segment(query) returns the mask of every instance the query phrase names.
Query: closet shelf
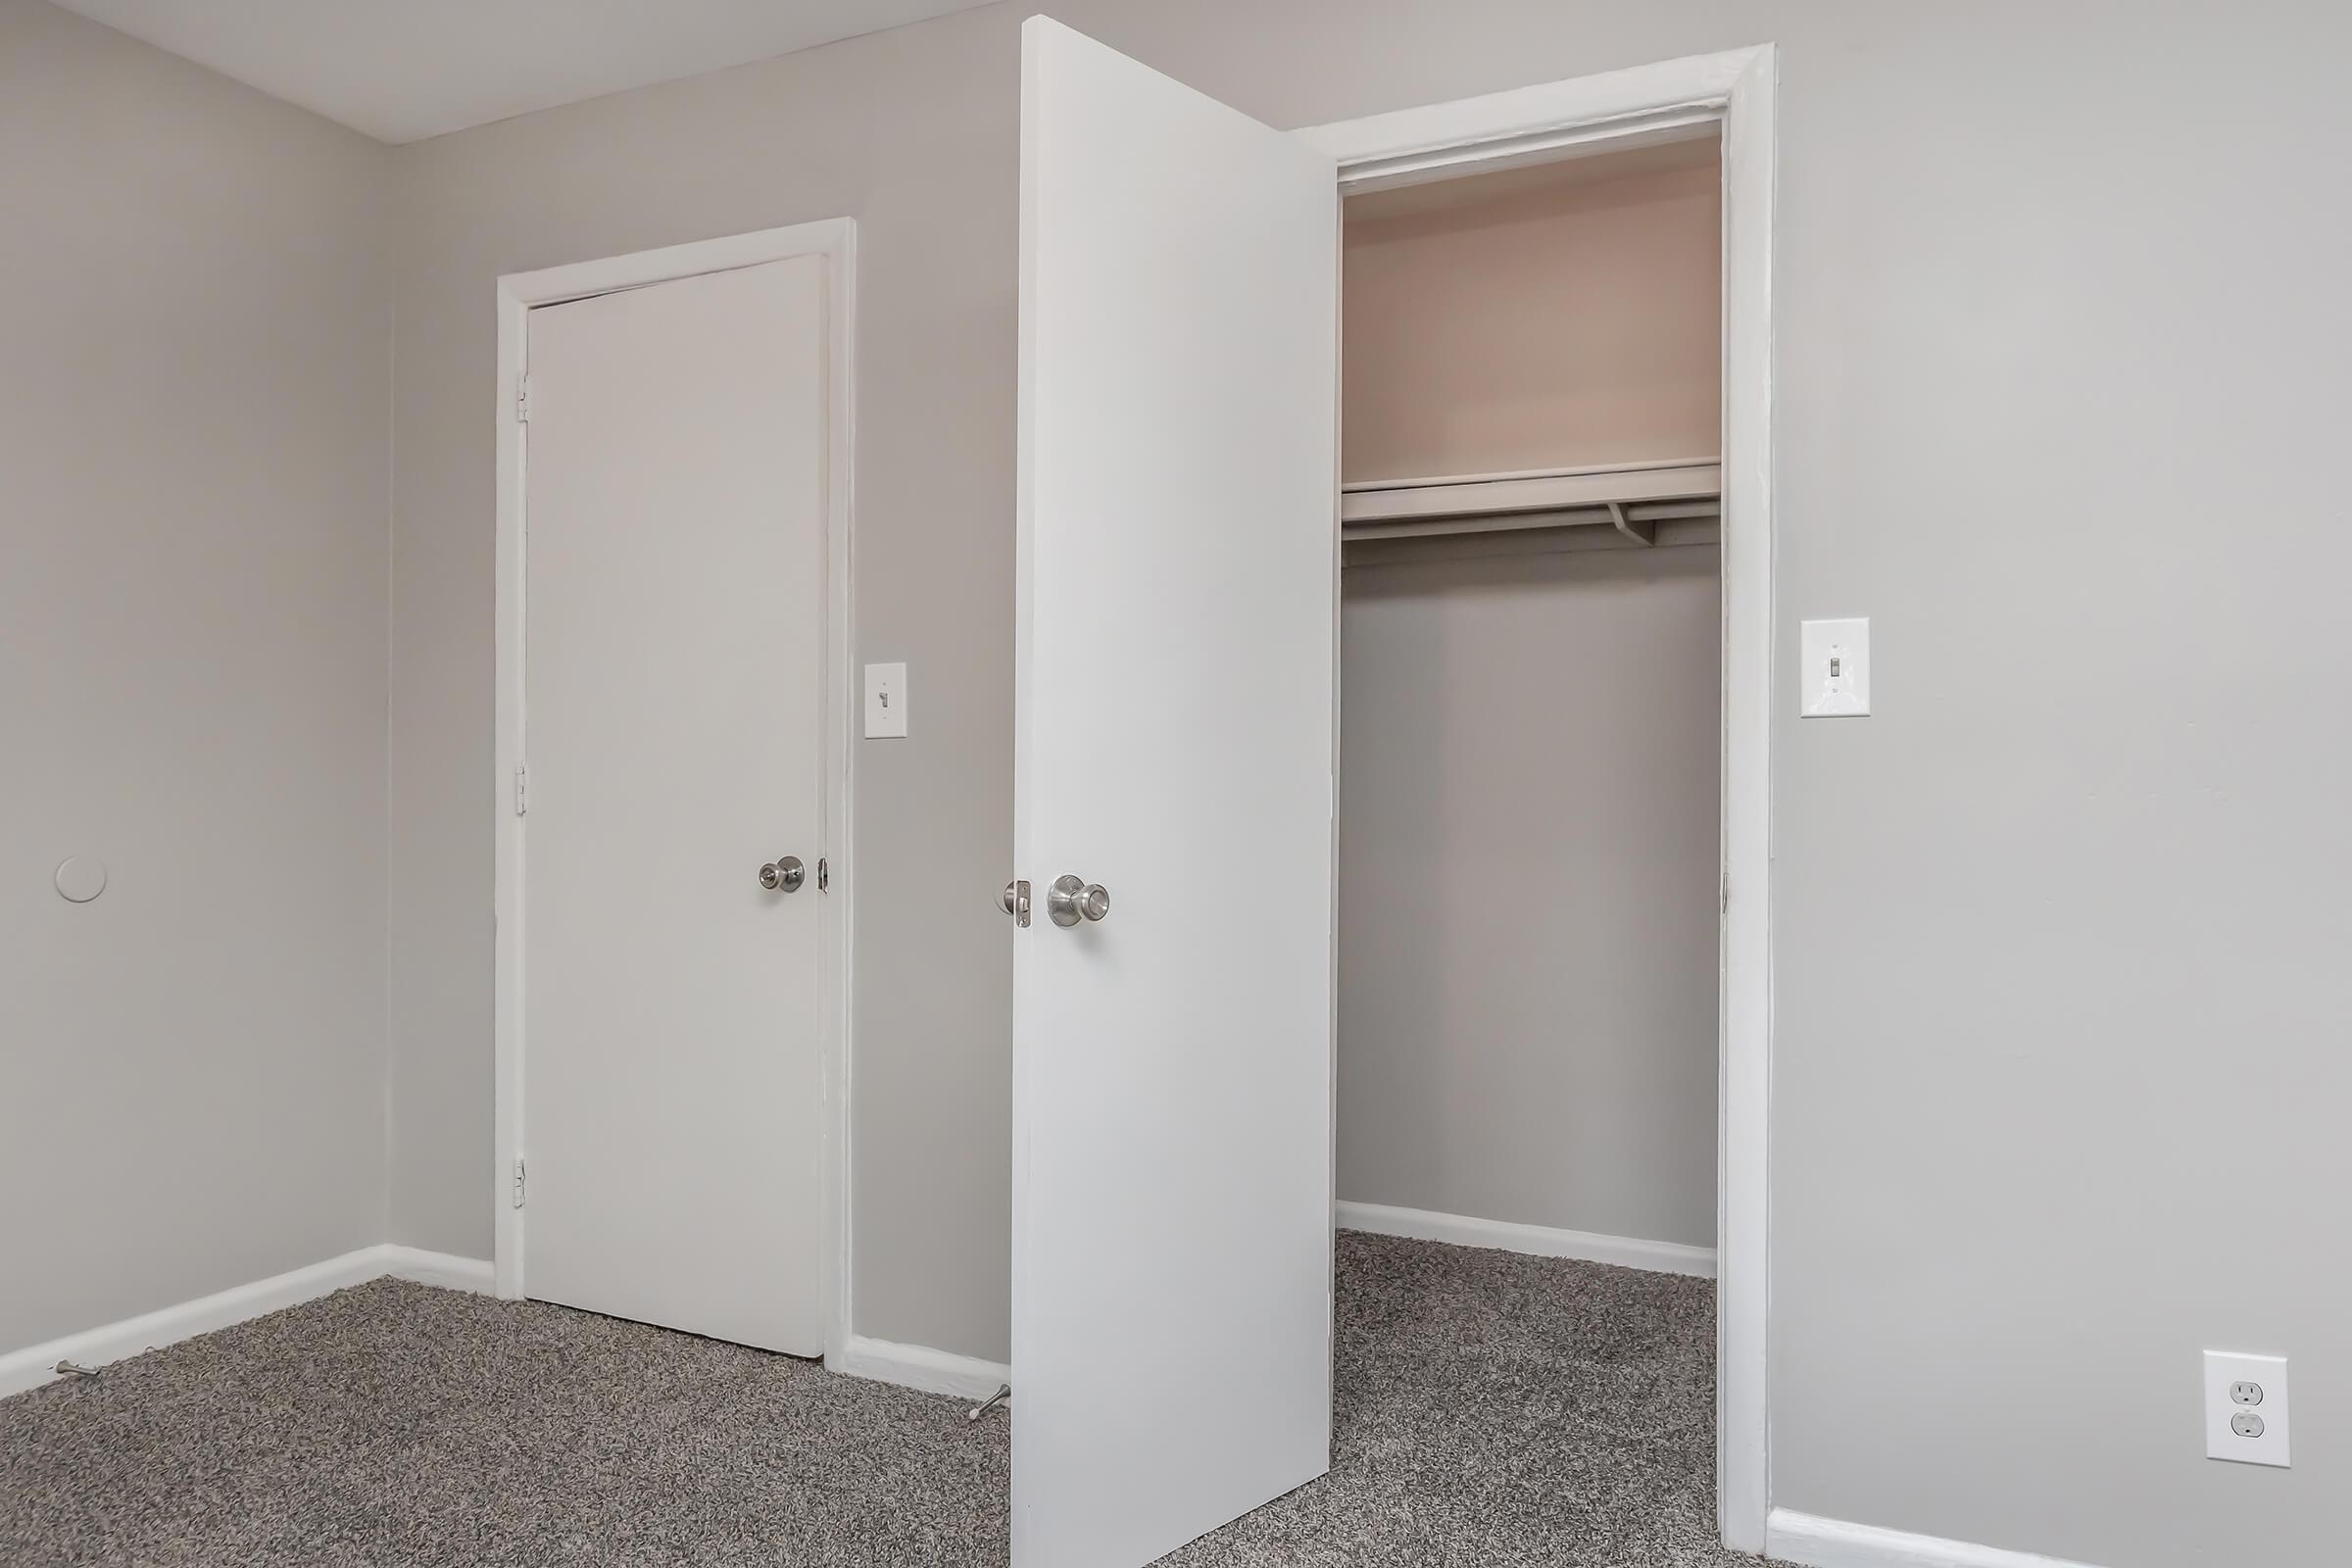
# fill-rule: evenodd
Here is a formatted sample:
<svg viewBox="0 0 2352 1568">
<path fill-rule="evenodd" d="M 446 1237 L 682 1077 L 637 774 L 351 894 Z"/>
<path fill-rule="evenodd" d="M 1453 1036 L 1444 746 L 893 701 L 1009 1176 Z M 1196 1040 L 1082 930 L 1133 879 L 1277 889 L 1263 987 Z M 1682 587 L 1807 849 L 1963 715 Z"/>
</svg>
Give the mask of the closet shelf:
<svg viewBox="0 0 2352 1568">
<path fill-rule="evenodd" d="M 1666 542 L 1712 542 L 1720 513 L 1721 466 L 1714 458 L 1633 465 L 1348 483 L 1342 486 L 1342 537 L 1349 545 L 1512 533 L 1532 534 L 1599 527 L 1614 536 L 1547 546 L 1531 538 L 1528 549 L 1656 545 L 1663 525 L 1670 525 Z M 1704 523 L 1698 530 L 1679 525 Z"/>
</svg>

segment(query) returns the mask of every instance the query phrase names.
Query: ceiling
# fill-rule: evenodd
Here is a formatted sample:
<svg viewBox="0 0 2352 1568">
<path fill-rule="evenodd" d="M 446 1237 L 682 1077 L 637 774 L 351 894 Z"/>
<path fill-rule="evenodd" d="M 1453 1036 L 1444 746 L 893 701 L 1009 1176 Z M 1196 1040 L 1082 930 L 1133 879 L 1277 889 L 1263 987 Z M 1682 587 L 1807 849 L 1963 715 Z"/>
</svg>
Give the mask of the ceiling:
<svg viewBox="0 0 2352 1568">
<path fill-rule="evenodd" d="M 565 103 L 733 66 L 977 6 L 988 0 L 58 0 L 66 8 L 386 142 L 403 143 Z"/>
</svg>

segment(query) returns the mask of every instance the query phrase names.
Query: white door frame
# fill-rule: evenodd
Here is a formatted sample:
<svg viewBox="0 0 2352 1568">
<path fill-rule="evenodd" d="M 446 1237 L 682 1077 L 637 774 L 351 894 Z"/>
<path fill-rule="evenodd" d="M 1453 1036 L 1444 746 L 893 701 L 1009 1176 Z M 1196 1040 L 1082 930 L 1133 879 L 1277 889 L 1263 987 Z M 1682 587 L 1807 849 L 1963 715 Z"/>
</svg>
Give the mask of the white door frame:
<svg viewBox="0 0 2352 1568">
<path fill-rule="evenodd" d="M 1775 637 L 1771 281 L 1776 162 L 1776 54 L 1769 43 L 1314 127 L 1298 133 L 1336 158 L 1343 192 L 1374 190 L 1689 137 L 1721 126 L 1724 181 L 1723 545 L 1724 646 L 1722 819 L 1723 907 L 1720 931 L 1718 1223 L 1718 1517 L 1724 1544 L 1737 1550 L 1762 1553 L 1770 1495 L 1767 1335 L 1769 1289 L 1769 1113 L 1772 1036 L 1770 691 Z"/>
<path fill-rule="evenodd" d="M 850 988 L 853 899 L 851 622 L 856 222 L 845 217 L 502 276 L 497 282 L 496 763 L 492 805 L 494 819 L 495 1275 L 500 1298 L 525 1296 L 526 1208 L 516 1206 L 517 1161 L 524 1157 L 523 879 L 526 816 L 517 810 L 520 770 L 524 763 L 524 532 L 527 425 L 519 408 L 527 367 L 527 313 L 537 307 L 809 255 L 826 258 L 827 426 L 826 440 L 827 542 L 823 855 L 829 862 L 830 888 L 820 902 L 820 1064 L 826 1145 L 820 1160 L 824 1242 L 819 1262 L 826 1351 L 840 1350 L 850 1335 Z"/>
</svg>

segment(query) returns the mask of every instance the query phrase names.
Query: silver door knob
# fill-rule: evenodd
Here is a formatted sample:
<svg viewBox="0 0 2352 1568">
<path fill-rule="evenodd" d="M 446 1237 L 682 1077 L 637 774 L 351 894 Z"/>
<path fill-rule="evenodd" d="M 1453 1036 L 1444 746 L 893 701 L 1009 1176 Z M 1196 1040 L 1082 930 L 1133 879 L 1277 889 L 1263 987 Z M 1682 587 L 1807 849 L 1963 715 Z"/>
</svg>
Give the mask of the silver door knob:
<svg viewBox="0 0 2352 1568">
<path fill-rule="evenodd" d="M 802 886 L 806 875 L 805 866 L 799 858 L 787 855 L 760 866 L 758 874 L 760 887 L 768 891 L 795 892 Z"/>
<path fill-rule="evenodd" d="M 1030 926 L 1031 906 L 1031 887 L 1029 881 L 1017 879 L 1007 883 L 1004 889 L 1002 904 L 1006 912 L 1014 917 L 1017 925 L 1024 928 Z"/>
<path fill-rule="evenodd" d="M 1054 924 L 1064 927 L 1076 926 L 1082 920 L 1099 921 L 1106 917 L 1110 905 L 1110 896 L 1101 884 L 1088 884 L 1075 875 L 1065 875 L 1056 879 L 1049 893 L 1048 901 L 1050 914 Z"/>
</svg>

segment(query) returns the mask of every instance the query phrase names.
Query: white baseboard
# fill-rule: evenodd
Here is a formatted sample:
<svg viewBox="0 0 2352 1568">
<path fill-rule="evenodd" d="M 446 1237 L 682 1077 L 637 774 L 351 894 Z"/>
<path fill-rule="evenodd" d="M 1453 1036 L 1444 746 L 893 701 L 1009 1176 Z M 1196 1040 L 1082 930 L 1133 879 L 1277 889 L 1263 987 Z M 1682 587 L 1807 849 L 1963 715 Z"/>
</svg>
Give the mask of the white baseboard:
<svg viewBox="0 0 2352 1568">
<path fill-rule="evenodd" d="M 1765 1553 L 1767 1558 L 1819 1568 L 2093 1568 L 2085 1564 L 2032 1553 L 1946 1540 L 1823 1518 L 1775 1507 L 1767 1518 Z"/>
<path fill-rule="evenodd" d="M 469 1258 L 388 1243 L 378 1250 L 385 1254 L 383 1274 L 409 1281 L 480 1295 L 495 1295 L 495 1266 L 490 1260 Z"/>
<path fill-rule="evenodd" d="M 1461 1216 L 1386 1205 L 1342 1201 L 1335 1204 L 1335 1220 L 1338 1228 L 1552 1257 L 1567 1257 L 1648 1270 L 1714 1278 L 1718 1268 L 1715 1249 Z"/>
<path fill-rule="evenodd" d="M 928 1392 L 983 1400 L 1011 1382 L 1010 1368 L 1004 1364 L 958 1355 L 924 1347 L 911 1346 L 852 1335 L 844 1348 L 827 1353 L 825 1363 L 829 1371 Z"/>
<path fill-rule="evenodd" d="M 490 1263 L 384 1243 L 170 1307 L 0 1355 L 0 1397 L 50 1382 L 61 1359 L 95 1367 L 219 1330 L 387 1275 L 457 1289 L 489 1292 L 492 1274 Z"/>
</svg>

